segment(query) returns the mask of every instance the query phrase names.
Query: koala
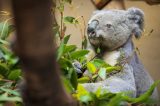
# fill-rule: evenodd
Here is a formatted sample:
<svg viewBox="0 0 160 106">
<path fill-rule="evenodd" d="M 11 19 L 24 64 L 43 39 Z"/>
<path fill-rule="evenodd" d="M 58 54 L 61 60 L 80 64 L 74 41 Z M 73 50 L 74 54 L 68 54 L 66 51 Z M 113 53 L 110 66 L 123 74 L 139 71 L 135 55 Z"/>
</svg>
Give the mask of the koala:
<svg viewBox="0 0 160 106">
<path fill-rule="evenodd" d="M 102 58 L 104 61 L 113 66 L 117 64 L 118 59 L 121 55 L 121 51 L 123 51 L 125 59 L 126 58 L 130 58 L 128 62 L 124 64 L 123 69 L 119 72 L 115 74 L 112 75 L 106 79 L 105 80 L 93 83 L 86 83 L 82 84 L 88 91 L 92 92 L 96 91 L 100 86 L 102 90 L 106 90 L 114 93 L 123 92 L 130 92 L 129 96 L 134 97 L 138 97 L 146 92 L 154 82 L 150 75 L 148 73 L 139 59 L 137 54 L 136 54 L 134 45 L 132 39 L 133 36 L 137 37 L 135 38 L 140 38 L 142 31 L 143 33 L 144 23 L 144 14 L 142 10 L 132 7 L 134 8 L 130 8 L 127 10 L 108 10 L 96 11 L 91 18 L 88 23 L 88 27 L 87 29 L 89 44 L 88 48 L 90 52 L 87 57 L 88 58 L 92 58 L 97 53 L 95 53 L 97 48 L 101 48 L 100 54 L 101 54 L 99 58 Z M 153 100 L 158 98 L 158 94 L 156 89 L 155 89 L 152 95 Z"/>
</svg>

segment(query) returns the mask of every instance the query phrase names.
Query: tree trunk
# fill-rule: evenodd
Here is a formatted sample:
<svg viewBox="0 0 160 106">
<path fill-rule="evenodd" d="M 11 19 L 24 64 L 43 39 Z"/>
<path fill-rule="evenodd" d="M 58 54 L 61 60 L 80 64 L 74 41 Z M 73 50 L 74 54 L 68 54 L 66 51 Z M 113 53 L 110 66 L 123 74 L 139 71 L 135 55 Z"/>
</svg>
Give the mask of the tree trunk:
<svg viewBox="0 0 160 106">
<path fill-rule="evenodd" d="M 24 104 L 26 106 L 76 106 L 76 104 L 73 100 L 70 95 L 65 92 L 61 83 L 60 77 L 60 73 L 56 62 L 55 55 L 54 38 L 52 30 L 55 22 L 54 18 L 51 13 L 51 8 L 55 6 L 54 2 L 52 6 L 52 1 L 50 0 L 12 0 L 12 4 L 13 10 L 17 33 L 16 39 L 14 43 L 13 48 L 15 52 L 19 57 L 21 62 L 24 78 L 24 85 L 22 91 L 22 93 Z"/>
</svg>

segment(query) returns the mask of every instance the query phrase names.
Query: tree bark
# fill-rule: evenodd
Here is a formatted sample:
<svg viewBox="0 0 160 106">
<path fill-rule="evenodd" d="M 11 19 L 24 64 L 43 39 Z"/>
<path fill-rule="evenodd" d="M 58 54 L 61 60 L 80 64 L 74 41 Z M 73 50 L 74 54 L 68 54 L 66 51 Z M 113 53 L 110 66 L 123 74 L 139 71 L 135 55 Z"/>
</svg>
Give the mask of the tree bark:
<svg viewBox="0 0 160 106">
<path fill-rule="evenodd" d="M 14 12 L 17 35 L 13 48 L 13 49 L 20 59 L 24 77 L 24 85 L 22 91 L 22 93 L 24 104 L 26 106 L 76 106 L 76 104 L 73 100 L 70 95 L 66 93 L 61 83 L 60 77 L 60 73 L 56 62 L 55 55 L 54 38 L 52 30 L 55 23 L 55 22 L 56 21 L 51 19 L 55 19 L 51 14 L 51 8 L 55 6 L 54 2 L 52 6 L 52 1 L 50 0 L 12 0 L 13 14 Z"/>
</svg>

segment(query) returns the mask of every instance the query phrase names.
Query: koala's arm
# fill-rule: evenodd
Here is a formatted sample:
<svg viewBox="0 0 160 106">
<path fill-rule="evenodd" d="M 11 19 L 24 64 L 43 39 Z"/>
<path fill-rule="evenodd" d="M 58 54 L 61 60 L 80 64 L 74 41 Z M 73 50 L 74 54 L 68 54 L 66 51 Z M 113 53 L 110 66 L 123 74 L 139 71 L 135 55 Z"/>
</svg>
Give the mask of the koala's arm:
<svg viewBox="0 0 160 106">
<path fill-rule="evenodd" d="M 126 64 L 124 67 L 124 69 L 120 72 L 106 79 L 106 80 L 95 83 L 88 83 L 82 84 L 87 90 L 91 92 L 95 92 L 100 86 L 101 88 L 101 89 L 105 91 L 105 90 L 108 91 L 113 92 L 111 93 L 126 92 L 130 93 L 128 95 L 132 97 L 136 97 L 136 90 L 135 81 L 133 73 L 133 69 L 130 65 Z"/>
</svg>

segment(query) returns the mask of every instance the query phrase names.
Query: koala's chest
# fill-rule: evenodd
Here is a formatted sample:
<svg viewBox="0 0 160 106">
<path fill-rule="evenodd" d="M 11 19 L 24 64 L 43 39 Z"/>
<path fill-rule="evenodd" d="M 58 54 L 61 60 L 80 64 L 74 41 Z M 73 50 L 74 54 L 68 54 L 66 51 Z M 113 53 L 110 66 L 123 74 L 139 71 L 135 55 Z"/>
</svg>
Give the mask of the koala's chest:
<svg viewBox="0 0 160 106">
<path fill-rule="evenodd" d="M 103 56 L 104 61 L 109 64 L 113 66 L 117 64 L 118 62 L 118 60 L 120 56 L 120 51 L 109 51 L 111 52 L 106 52 Z"/>
</svg>

